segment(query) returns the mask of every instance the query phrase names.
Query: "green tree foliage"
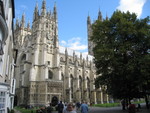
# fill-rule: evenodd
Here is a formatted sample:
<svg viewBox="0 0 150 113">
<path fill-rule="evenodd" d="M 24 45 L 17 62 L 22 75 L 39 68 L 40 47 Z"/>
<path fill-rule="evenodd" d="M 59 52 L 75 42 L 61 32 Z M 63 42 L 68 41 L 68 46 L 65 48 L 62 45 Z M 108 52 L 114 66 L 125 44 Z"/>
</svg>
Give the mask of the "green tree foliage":
<svg viewBox="0 0 150 113">
<path fill-rule="evenodd" d="M 150 21 L 149 17 L 142 19 L 137 19 L 137 17 L 135 13 L 131 14 L 130 12 L 124 13 L 120 11 L 115 11 L 110 19 L 105 20 L 101 21 L 97 20 L 93 25 L 92 27 L 93 31 L 93 35 L 91 39 L 95 44 L 95 46 L 93 50 L 95 59 L 95 63 L 97 70 L 97 74 L 101 75 L 96 79 L 95 85 L 98 88 L 102 86 L 107 86 L 107 92 L 115 98 L 121 99 L 124 98 L 128 99 L 137 98 L 143 96 L 150 88 L 150 53 L 148 52 L 150 48 L 150 27 L 149 23 Z"/>
</svg>

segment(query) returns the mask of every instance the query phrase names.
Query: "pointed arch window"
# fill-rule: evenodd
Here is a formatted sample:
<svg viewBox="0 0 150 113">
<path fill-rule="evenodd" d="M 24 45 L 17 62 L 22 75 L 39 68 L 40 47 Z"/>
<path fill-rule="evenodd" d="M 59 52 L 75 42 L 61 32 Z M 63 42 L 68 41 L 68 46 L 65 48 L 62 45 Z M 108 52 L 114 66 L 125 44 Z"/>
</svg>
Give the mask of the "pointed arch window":
<svg viewBox="0 0 150 113">
<path fill-rule="evenodd" d="M 79 76 L 79 88 L 81 91 L 81 100 L 82 98 L 82 89 L 83 91 L 82 82 L 82 78 L 83 77 Z"/>
<path fill-rule="evenodd" d="M 71 73 L 70 78 L 70 82 L 71 94 L 72 99 L 73 97 L 73 75 Z"/>
<path fill-rule="evenodd" d="M 89 93 L 89 95 L 88 95 L 90 99 L 90 80 L 87 76 L 87 89 Z"/>
<path fill-rule="evenodd" d="M 48 73 L 48 79 L 53 79 L 53 75 L 52 71 L 49 70 Z"/>
</svg>

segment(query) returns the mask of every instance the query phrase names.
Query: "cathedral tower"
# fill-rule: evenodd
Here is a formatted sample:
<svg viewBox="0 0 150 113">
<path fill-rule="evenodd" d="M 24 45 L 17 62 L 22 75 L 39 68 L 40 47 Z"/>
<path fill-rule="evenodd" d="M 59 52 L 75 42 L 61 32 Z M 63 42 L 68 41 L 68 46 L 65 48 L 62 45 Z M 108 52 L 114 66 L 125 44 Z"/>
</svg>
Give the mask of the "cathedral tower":
<svg viewBox="0 0 150 113">
<path fill-rule="evenodd" d="M 92 32 L 92 25 L 95 23 L 91 23 L 91 20 L 89 15 L 88 14 L 87 21 L 87 25 L 88 39 L 88 54 L 93 56 L 93 50 L 94 44 L 91 40 Z M 99 9 L 98 16 L 97 20 L 102 21 L 103 21 L 102 14 L 100 10 Z"/>
<path fill-rule="evenodd" d="M 20 22 L 18 18 L 16 21 L 15 30 L 15 41 L 16 45 L 15 48 L 16 48 L 18 52 L 17 59 L 17 64 L 15 74 L 16 72 L 16 78 L 19 78 L 19 81 L 17 81 L 17 86 L 18 90 L 17 91 L 20 96 L 19 96 L 21 101 L 17 104 L 23 104 L 31 103 L 31 104 L 36 103 L 34 100 L 38 100 L 37 104 L 38 103 L 40 103 L 46 104 L 44 100 L 44 103 L 43 103 L 41 98 L 39 97 L 40 95 L 37 96 L 36 99 L 32 97 L 38 92 L 34 91 L 29 95 L 27 91 L 28 89 L 32 90 L 35 89 L 39 89 L 39 87 L 43 87 L 43 84 L 45 84 L 45 88 L 49 82 L 49 81 L 53 80 L 58 81 L 60 80 L 60 76 L 59 63 L 60 65 L 59 59 L 58 30 L 57 11 L 56 4 L 54 5 L 53 12 L 49 11 L 46 10 L 46 2 L 47 1 L 43 0 L 41 9 L 39 14 L 38 4 L 36 4 L 33 15 L 32 29 L 30 29 L 30 23 L 28 23 L 26 27 L 25 22 L 25 14 L 22 15 L 22 18 Z M 48 98 L 46 89 L 42 89 L 38 91 L 45 93 L 45 97 L 42 98 Z M 61 94 L 60 92 L 57 98 L 61 99 Z M 27 101 L 23 98 L 26 98 L 30 101 Z M 63 83 L 59 83 L 60 85 Z"/>
</svg>

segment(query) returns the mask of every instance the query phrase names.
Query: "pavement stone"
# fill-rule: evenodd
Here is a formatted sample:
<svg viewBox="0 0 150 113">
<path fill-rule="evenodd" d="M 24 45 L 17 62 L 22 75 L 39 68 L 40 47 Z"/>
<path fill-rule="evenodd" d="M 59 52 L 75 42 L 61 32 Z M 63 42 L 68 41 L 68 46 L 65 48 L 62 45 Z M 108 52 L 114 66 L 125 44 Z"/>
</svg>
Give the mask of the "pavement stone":
<svg viewBox="0 0 150 113">
<path fill-rule="evenodd" d="M 107 108 L 103 107 L 89 107 L 89 112 L 87 113 L 128 113 L 128 110 L 122 110 L 122 108 L 120 107 L 111 107 Z M 150 109 L 146 109 L 145 105 L 144 107 L 143 105 L 140 110 L 135 113 L 150 113 Z M 57 111 L 53 111 L 52 113 L 59 113 Z M 77 111 L 77 113 L 82 113 L 79 111 Z"/>
<path fill-rule="evenodd" d="M 119 107 L 108 107 L 110 108 L 102 107 L 89 107 L 89 112 L 87 113 L 128 113 L 128 110 L 122 110 L 121 106 Z M 142 105 L 140 110 L 135 113 L 150 113 L 150 109 L 146 109 L 145 105 L 146 104 Z M 22 113 L 19 111 L 15 110 L 15 113 Z M 52 111 L 52 113 L 58 113 L 58 111 Z M 77 113 L 82 113 L 79 111 L 77 111 Z"/>
</svg>

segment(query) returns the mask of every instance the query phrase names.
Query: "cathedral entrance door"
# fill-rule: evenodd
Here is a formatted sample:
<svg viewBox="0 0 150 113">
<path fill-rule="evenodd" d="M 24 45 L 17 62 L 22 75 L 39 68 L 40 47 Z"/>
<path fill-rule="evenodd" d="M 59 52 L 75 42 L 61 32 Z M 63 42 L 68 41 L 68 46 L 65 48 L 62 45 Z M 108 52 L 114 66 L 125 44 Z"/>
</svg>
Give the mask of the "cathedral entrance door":
<svg viewBox="0 0 150 113">
<path fill-rule="evenodd" d="M 53 106 L 54 106 L 58 104 L 58 99 L 55 95 L 53 98 L 52 96 L 52 103 L 51 101 L 52 105 Z"/>
</svg>

